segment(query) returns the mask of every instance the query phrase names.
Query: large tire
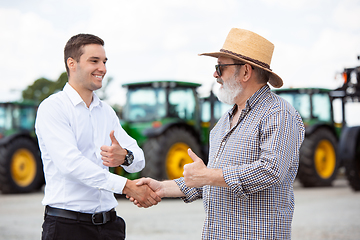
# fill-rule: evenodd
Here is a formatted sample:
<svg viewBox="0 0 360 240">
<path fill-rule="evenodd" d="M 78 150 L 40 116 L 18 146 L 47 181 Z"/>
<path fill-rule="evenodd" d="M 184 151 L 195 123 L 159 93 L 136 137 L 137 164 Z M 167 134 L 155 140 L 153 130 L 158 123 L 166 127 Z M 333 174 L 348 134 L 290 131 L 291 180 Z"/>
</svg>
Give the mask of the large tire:
<svg viewBox="0 0 360 240">
<path fill-rule="evenodd" d="M 169 129 L 163 134 L 154 138 L 149 138 L 143 146 L 146 161 L 146 165 L 144 169 L 140 174 L 144 177 L 150 177 L 158 180 L 175 179 L 183 176 L 183 168 L 185 164 L 193 162 L 187 153 L 187 149 L 190 148 L 200 157 L 201 150 L 198 142 L 194 136 L 184 128 L 174 127 Z"/>
<path fill-rule="evenodd" d="M 337 144 L 337 140 L 333 133 L 329 130 L 325 128 L 320 128 L 314 132 L 310 135 L 305 137 L 304 141 L 300 149 L 299 169 L 298 174 L 298 178 L 304 187 L 312 187 L 331 186 L 332 182 L 336 178 L 339 166 L 339 162 L 336 156 Z"/>
<path fill-rule="evenodd" d="M 28 193 L 40 189 L 44 183 L 44 178 L 42 164 L 38 148 L 34 142 L 27 138 L 16 138 L 0 148 L 0 190 L 4 193 Z"/>
<path fill-rule="evenodd" d="M 339 156 L 343 162 L 345 166 L 346 171 L 346 175 L 350 185 L 354 191 L 360 191 L 360 127 L 350 127 L 343 129 L 339 145 Z"/>
</svg>

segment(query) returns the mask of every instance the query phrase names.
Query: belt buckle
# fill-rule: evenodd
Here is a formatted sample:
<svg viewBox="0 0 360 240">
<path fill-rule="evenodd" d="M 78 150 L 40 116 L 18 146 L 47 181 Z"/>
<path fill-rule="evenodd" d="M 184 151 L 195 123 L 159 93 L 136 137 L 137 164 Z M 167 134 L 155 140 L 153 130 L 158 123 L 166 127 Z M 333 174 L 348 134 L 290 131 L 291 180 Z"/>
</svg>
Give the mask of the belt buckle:
<svg viewBox="0 0 360 240">
<path fill-rule="evenodd" d="M 92 214 L 92 218 L 91 219 L 93 224 L 96 225 L 101 225 L 106 223 L 107 221 L 106 212 L 99 212 L 101 213 L 96 213 Z M 95 222 L 96 220 L 96 216 L 98 215 L 102 215 L 102 222 Z"/>
</svg>

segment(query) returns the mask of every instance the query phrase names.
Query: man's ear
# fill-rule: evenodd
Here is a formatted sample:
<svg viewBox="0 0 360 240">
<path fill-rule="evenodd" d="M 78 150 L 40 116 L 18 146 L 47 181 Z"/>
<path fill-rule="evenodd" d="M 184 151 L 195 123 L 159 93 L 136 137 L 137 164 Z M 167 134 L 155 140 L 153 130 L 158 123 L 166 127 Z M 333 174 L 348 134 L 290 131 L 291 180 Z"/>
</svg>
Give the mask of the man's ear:
<svg viewBox="0 0 360 240">
<path fill-rule="evenodd" d="M 73 70 L 76 66 L 76 62 L 73 58 L 69 57 L 67 60 L 67 65 L 70 70 Z"/>
<path fill-rule="evenodd" d="M 246 82 L 249 80 L 254 73 L 254 72 L 250 64 L 245 64 L 244 67 L 244 76 L 243 81 Z"/>
</svg>

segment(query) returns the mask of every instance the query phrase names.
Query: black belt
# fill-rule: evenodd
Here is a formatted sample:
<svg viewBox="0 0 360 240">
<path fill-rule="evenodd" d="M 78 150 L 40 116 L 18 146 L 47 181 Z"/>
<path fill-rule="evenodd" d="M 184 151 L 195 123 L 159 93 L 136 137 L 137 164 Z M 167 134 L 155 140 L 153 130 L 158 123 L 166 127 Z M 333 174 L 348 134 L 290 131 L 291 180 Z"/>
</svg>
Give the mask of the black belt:
<svg viewBox="0 0 360 240">
<path fill-rule="evenodd" d="M 65 218 L 80 221 L 93 223 L 95 225 L 101 225 L 106 223 L 110 221 L 114 221 L 116 218 L 116 212 L 114 208 L 107 212 L 100 212 L 92 214 L 87 213 L 83 213 L 74 211 L 56 208 L 50 207 L 51 206 L 46 206 L 45 210 L 45 214 L 52 216 Z"/>
</svg>

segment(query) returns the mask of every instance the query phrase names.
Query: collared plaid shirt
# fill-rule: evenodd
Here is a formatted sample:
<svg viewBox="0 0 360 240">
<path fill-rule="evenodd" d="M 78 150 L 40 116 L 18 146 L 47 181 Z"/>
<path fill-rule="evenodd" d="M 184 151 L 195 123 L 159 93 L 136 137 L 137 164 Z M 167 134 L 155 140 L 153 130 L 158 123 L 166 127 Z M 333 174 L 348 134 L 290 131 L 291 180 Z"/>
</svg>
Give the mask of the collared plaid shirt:
<svg viewBox="0 0 360 240">
<path fill-rule="evenodd" d="M 299 149 L 304 138 L 304 126 L 301 118 L 297 111 L 287 102 L 272 92 L 267 84 L 260 89 L 248 99 L 237 123 L 230 129 L 230 124 L 236 110 L 236 105 L 220 119 L 210 134 L 210 147 L 208 167 L 222 169 L 225 181 L 229 187 L 205 186 L 201 188 L 187 188 L 183 178 L 175 180 L 181 190 L 185 193 L 184 202 L 190 202 L 202 197 L 206 216 L 203 227 L 202 240 L 214 239 L 218 240 L 233 239 L 291 239 L 291 225 L 294 208 L 294 202 L 293 183 L 297 173 L 299 156 Z"/>
</svg>

